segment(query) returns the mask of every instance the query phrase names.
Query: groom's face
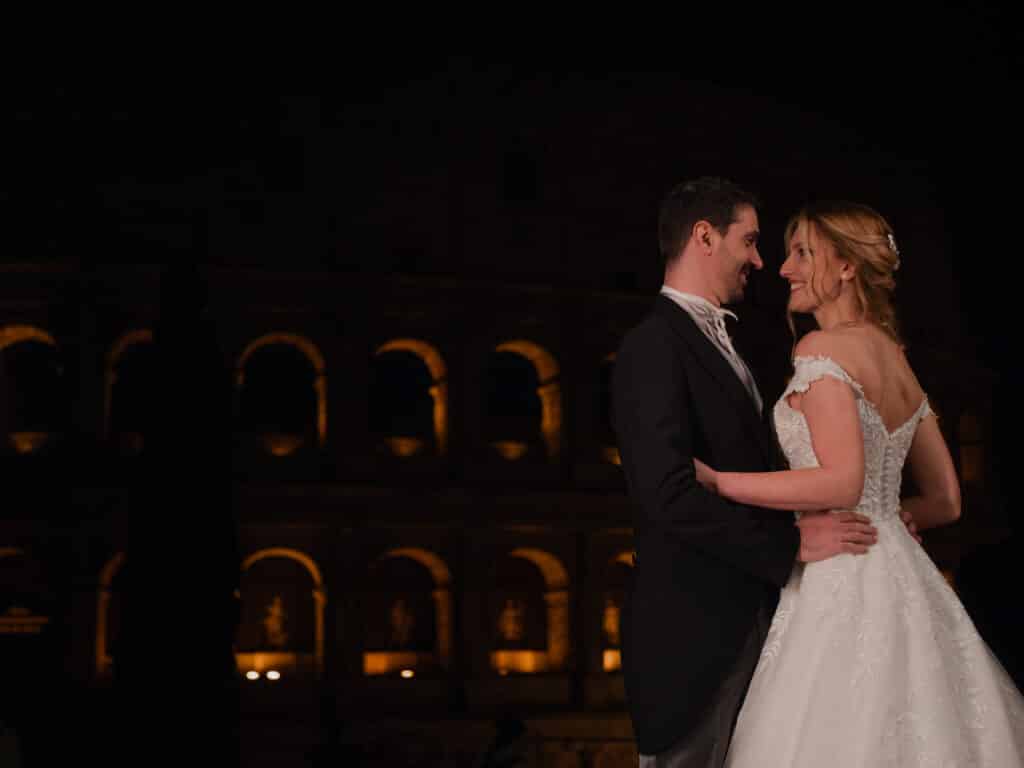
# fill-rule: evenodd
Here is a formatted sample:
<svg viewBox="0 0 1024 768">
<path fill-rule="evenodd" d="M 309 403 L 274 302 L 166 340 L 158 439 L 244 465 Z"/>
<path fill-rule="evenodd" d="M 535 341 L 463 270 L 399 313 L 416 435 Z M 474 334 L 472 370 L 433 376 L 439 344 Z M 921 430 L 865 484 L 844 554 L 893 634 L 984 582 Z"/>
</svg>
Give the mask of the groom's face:
<svg viewBox="0 0 1024 768">
<path fill-rule="evenodd" d="M 722 292 L 721 300 L 723 304 L 734 303 L 743 299 L 750 272 L 764 267 L 758 250 L 759 226 L 756 210 L 749 206 L 739 206 L 736 210 L 734 219 L 718 243 L 718 264 L 720 271 L 720 281 Z"/>
</svg>

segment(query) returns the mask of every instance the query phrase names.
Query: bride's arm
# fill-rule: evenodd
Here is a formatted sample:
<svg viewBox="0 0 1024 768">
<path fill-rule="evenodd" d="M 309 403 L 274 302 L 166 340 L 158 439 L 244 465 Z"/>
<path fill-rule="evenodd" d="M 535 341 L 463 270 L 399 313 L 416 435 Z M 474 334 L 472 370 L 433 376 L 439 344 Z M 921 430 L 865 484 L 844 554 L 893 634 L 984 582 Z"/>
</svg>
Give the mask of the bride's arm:
<svg viewBox="0 0 1024 768">
<path fill-rule="evenodd" d="M 831 376 L 826 376 L 812 383 L 801 399 L 800 408 L 808 424 L 814 451 L 820 466 L 815 468 L 760 473 L 712 472 L 712 481 L 719 494 L 736 502 L 781 510 L 811 511 L 852 508 L 857 504 L 862 493 L 865 473 L 863 439 L 855 396 L 849 385 Z"/>
<path fill-rule="evenodd" d="M 915 483 L 920 491 L 920 495 L 903 499 L 900 504 L 904 512 L 911 514 L 919 529 L 923 530 L 955 522 L 960 517 L 961 507 L 960 489 L 955 467 L 935 418 L 926 416 L 919 424 L 906 461 L 910 466 Z"/>
</svg>

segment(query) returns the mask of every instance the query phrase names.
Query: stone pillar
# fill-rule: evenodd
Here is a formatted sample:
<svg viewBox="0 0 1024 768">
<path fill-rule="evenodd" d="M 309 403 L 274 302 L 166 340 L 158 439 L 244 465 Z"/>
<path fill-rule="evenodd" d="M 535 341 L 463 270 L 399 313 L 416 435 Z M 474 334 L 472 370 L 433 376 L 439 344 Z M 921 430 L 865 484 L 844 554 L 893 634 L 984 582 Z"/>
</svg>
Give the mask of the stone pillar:
<svg viewBox="0 0 1024 768">
<path fill-rule="evenodd" d="M 548 458 L 553 461 L 560 455 L 561 447 L 562 412 L 561 391 L 558 381 L 550 381 L 537 388 L 542 404 L 542 430 L 548 453 Z"/>
<path fill-rule="evenodd" d="M 448 668 L 451 657 L 452 629 L 452 600 L 450 591 L 446 588 L 440 588 L 433 591 L 432 596 L 435 603 L 436 629 L 436 647 L 438 655 L 438 660 L 443 667 Z"/>
<path fill-rule="evenodd" d="M 569 650 L 569 594 L 567 590 L 556 590 L 545 593 L 544 597 L 547 605 L 548 635 L 548 651 L 549 669 L 554 670 L 563 669 L 568 658 Z"/>
</svg>

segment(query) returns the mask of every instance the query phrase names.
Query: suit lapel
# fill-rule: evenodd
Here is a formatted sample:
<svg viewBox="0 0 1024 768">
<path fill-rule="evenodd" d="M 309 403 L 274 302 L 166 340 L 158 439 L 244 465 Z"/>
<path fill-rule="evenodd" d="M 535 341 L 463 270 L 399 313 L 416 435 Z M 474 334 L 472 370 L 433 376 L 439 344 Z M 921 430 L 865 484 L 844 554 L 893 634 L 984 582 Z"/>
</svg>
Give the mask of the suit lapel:
<svg viewBox="0 0 1024 768">
<path fill-rule="evenodd" d="M 678 336 L 685 342 L 701 365 L 719 384 L 741 414 L 744 422 L 755 437 L 769 466 L 775 466 L 775 456 L 772 446 L 773 440 L 766 424 L 758 413 L 754 402 L 746 388 L 722 354 L 697 326 L 688 313 L 667 297 L 659 296 L 657 307 L 667 318 Z"/>
</svg>

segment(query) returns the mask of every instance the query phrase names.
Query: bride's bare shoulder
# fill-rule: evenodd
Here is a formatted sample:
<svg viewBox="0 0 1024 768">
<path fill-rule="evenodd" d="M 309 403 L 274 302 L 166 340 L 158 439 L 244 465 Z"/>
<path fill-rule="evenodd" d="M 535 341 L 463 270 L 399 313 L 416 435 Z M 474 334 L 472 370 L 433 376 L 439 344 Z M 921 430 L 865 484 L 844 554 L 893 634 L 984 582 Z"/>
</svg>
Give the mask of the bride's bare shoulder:
<svg viewBox="0 0 1024 768">
<path fill-rule="evenodd" d="M 867 352 L 864 338 L 846 329 L 836 329 L 832 330 L 815 330 L 801 338 L 794 351 L 794 357 L 827 357 L 835 363 L 851 378 L 863 386 L 865 379 L 873 380 L 872 370 Z"/>
<path fill-rule="evenodd" d="M 856 362 L 858 344 L 856 340 L 847 335 L 837 331 L 827 330 L 816 330 L 808 333 L 800 339 L 795 348 L 794 357 L 829 357 L 845 369 L 847 364 Z"/>
</svg>

